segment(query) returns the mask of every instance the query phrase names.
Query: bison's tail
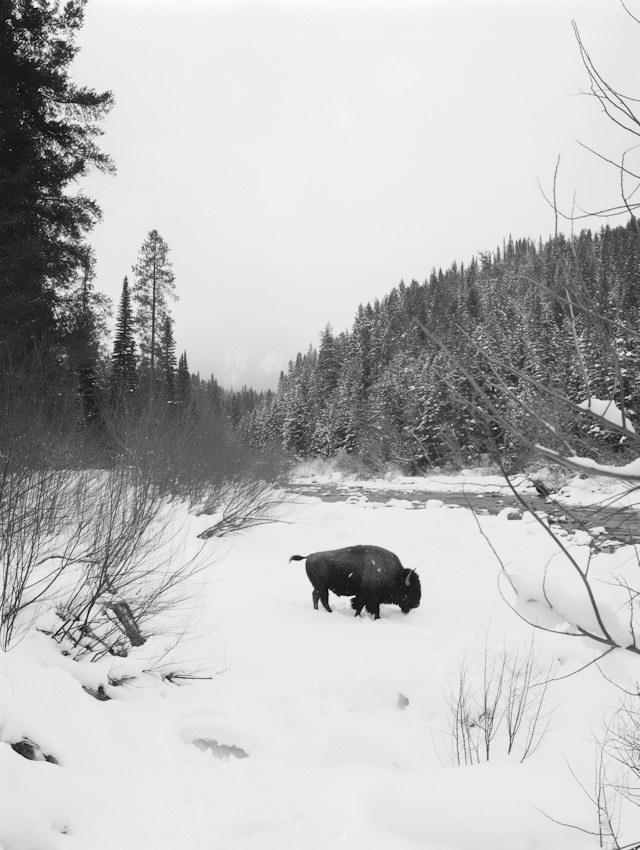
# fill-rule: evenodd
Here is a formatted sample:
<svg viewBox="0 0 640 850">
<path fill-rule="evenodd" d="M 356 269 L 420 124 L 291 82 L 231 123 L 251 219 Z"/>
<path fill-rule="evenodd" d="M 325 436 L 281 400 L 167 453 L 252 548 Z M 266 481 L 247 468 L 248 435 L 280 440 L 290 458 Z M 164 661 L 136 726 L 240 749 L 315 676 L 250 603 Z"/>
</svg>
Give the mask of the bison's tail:
<svg viewBox="0 0 640 850">
<path fill-rule="evenodd" d="M 307 556 L 294 555 L 289 558 L 289 562 L 293 561 L 297 561 L 306 560 Z"/>
</svg>

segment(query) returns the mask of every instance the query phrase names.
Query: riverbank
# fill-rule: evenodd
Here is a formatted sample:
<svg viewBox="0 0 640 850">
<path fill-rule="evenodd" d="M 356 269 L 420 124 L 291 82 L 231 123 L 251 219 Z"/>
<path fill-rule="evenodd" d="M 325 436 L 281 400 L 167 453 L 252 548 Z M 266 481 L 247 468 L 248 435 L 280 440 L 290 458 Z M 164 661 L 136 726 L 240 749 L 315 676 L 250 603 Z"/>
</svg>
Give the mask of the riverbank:
<svg viewBox="0 0 640 850">
<path fill-rule="evenodd" d="M 464 470 L 456 475 L 400 476 L 372 479 L 359 478 L 335 471 L 315 472 L 303 464 L 291 479 L 290 489 L 297 494 L 327 502 L 345 502 L 371 509 L 399 506 L 414 510 L 424 509 L 436 500 L 453 509 L 468 509 L 479 515 L 496 515 L 508 508 L 523 514 L 528 510 L 546 520 L 553 531 L 562 537 L 578 532 L 590 534 L 598 549 L 611 549 L 630 542 L 640 542 L 640 524 L 638 515 L 640 497 L 635 489 L 615 480 L 592 477 L 566 476 L 555 483 L 563 485 L 547 496 L 542 496 L 538 488 L 543 491 L 551 476 L 539 475 L 533 480 L 525 475 L 512 476 L 507 480 L 501 475 L 481 470 Z"/>
</svg>

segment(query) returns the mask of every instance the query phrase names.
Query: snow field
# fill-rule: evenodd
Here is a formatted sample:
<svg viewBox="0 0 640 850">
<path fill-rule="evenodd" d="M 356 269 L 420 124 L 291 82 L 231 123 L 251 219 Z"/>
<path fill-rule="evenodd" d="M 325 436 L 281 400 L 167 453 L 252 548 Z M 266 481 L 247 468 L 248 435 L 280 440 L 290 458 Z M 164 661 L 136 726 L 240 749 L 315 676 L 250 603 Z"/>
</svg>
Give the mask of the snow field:
<svg viewBox="0 0 640 850">
<path fill-rule="evenodd" d="M 212 567 L 198 578 L 200 609 L 194 616 L 195 634 L 174 647 L 157 637 L 125 659 L 75 662 L 60 655 L 45 635 L 34 635 L 0 658 L 0 742 L 29 738 L 60 764 L 27 761 L 5 744 L 0 746 L 0 846 L 4 850 L 212 850 L 330 850 L 337 847 L 352 850 L 570 850 L 598 846 L 598 838 L 549 820 L 597 830 L 596 809 L 567 766 L 590 792 L 593 786 L 594 744 L 604 711 L 618 702 L 618 692 L 594 665 L 552 685 L 547 698 L 552 723 L 537 752 L 521 765 L 497 737 L 488 765 L 452 765 L 448 704 L 462 661 L 468 665 L 470 688 L 482 689 L 484 645 L 490 658 L 524 645 L 533 631 L 507 607 L 498 590 L 499 563 L 480 531 L 479 522 L 509 571 L 539 598 L 539 570 L 554 554 L 548 536 L 533 525 L 434 506 L 429 511 L 366 510 L 363 505 L 300 499 L 283 513 L 283 522 L 254 529 L 224 544 L 210 539 Z M 348 598 L 329 597 L 334 612 L 314 611 L 303 562 L 288 563 L 289 556 L 359 543 L 385 546 L 421 575 L 422 605 L 405 617 L 396 607 L 382 606 L 382 619 L 355 618 Z M 594 657 L 593 647 L 583 640 L 537 632 L 536 651 L 541 668 L 565 677 Z M 626 685 L 640 675 L 639 661 L 618 650 L 600 663 L 608 679 Z M 211 678 L 175 685 L 142 673 L 169 649 L 165 664 Z M 206 741 L 247 752 L 248 758 L 216 758 Z M 602 561 L 602 572 L 629 559 L 628 546 Z M 86 694 L 81 685 L 103 686 L 112 699 L 103 703 Z M 640 821 L 632 809 L 624 825 L 630 840 L 640 832 Z M 124 687 L 110 687 L 108 677 L 136 674 Z M 193 518 L 193 539 L 207 521 Z M 555 593 L 560 597 L 565 586 L 560 575 Z"/>
</svg>

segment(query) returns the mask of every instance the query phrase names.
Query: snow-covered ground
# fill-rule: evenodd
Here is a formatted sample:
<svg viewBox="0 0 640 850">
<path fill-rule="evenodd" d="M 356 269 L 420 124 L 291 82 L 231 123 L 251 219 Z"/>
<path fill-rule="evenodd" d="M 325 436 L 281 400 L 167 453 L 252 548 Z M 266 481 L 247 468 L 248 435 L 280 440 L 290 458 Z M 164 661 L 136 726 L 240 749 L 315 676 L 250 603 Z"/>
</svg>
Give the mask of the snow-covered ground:
<svg viewBox="0 0 640 850">
<path fill-rule="evenodd" d="M 130 658 L 73 662 L 46 635 L 34 633 L 0 658 L 0 846 L 4 850 L 318 850 L 533 850 L 568 850 L 599 847 L 595 780 L 595 764 L 604 723 L 621 700 L 620 685 L 633 693 L 640 678 L 640 657 L 620 649 L 578 673 L 599 651 L 592 641 L 533 630 L 507 606 L 499 591 L 500 561 L 522 588 L 543 570 L 557 550 L 540 525 L 431 504 L 427 510 L 367 509 L 366 501 L 324 503 L 318 498 L 298 498 L 283 509 L 282 520 L 221 541 L 210 539 L 212 565 L 202 578 L 190 631 L 171 652 L 173 668 L 208 678 L 168 682 L 144 671 L 164 651 L 159 638 L 132 652 Z M 333 614 L 314 610 L 303 563 L 289 562 L 289 556 L 360 543 L 379 545 L 394 551 L 422 579 L 422 605 L 405 617 L 396 607 L 383 606 L 381 619 L 355 618 L 348 598 L 331 597 Z M 544 678 L 553 678 L 540 711 L 539 732 L 549 725 L 535 752 L 522 762 L 526 722 L 508 755 L 504 723 L 491 744 L 489 763 L 457 764 L 450 707 L 459 692 L 461 664 L 465 669 L 470 706 L 506 656 L 505 683 L 534 636 L 535 666 L 529 720 Z M 639 572 L 633 548 L 595 558 L 593 570 L 602 580 L 624 566 Z M 620 842 L 640 839 L 640 808 L 624 805 L 618 826 Z M 25 738 L 58 763 L 26 759 L 8 745 Z M 577 501 L 595 495 L 577 479 L 564 495 Z M 501 487 L 501 480 L 464 477 L 464 487 Z M 193 541 L 211 519 L 193 517 Z M 82 685 L 96 691 L 101 684 L 110 700 L 97 700 Z M 571 546 L 580 563 L 589 551 L 587 545 Z M 471 732 L 487 722 L 476 713 Z M 408 492 L 418 492 L 414 479 L 404 482 Z M 118 687 L 108 682 L 133 677 Z"/>
</svg>

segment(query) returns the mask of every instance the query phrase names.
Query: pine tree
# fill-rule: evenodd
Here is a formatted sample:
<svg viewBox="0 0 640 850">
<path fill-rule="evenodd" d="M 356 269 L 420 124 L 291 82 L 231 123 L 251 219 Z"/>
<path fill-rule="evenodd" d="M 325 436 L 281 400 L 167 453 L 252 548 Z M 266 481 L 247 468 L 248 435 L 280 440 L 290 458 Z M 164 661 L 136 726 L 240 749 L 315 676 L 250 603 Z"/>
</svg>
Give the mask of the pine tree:
<svg viewBox="0 0 640 850">
<path fill-rule="evenodd" d="M 158 363 L 161 380 L 162 389 L 165 400 L 170 403 L 175 402 L 175 390 L 177 366 L 175 354 L 175 342 L 173 332 L 173 319 L 169 316 L 165 314 L 162 330 L 161 342 L 158 354 Z"/>
<path fill-rule="evenodd" d="M 61 316 L 58 325 L 58 334 L 66 356 L 60 363 L 66 367 L 68 375 L 73 377 L 80 402 L 82 423 L 91 425 L 99 422 L 101 405 L 103 364 L 101 339 L 106 335 L 106 324 L 110 309 L 110 300 L 93 289 L 93 262 L 73 283 L 67 291 L 60 303 Z"/>
<path fill-rule="evenodd" d="M 69 69 L 78 49 L 74 42 L 82 25 L 86 0 L 73 0 L 67 3 L 19 0 L 0 0 L 0 341 L 15 355 L 33 346 L 54 343 L 61 327 L 61 297 L 77 279 L 91 273 L 92 260 L 85 236 L 100 217 L 99 206 L 81 192 L 72 192 L 74 183 L 94 168 L 107 172 L 114 170 L 111 160 L 99 150 L 95 139 L 101 134 L 99 123 L 114 102 L 110 92 L 99 94 L 90 89 L 76 86 L 69 78 Z"/>
<path fill-rule="evenodd" d="M 338 381 L 339 365 L 336 354 L 336 347 L 331 325 L 327 324 L 322 334 L 321 339 L 317 365 L 317 369 L 319 376 L 319 389 L 322 397 L 322 401 L 327 402 L 329 394 L 335 390 Z"/>
<path fill-rule="evenodd" d="M 248 426 L 260 431 L 257 442 L 276 442 L 297 453 L 331 456 L 341 449 L 373 460 L 391 460 L 410 470 L 432 463 L 468 463 L 497 447 L 517 464 L 521 462 L 509 432 L 491 425 L 490 437 L 483 421 L 482 399 L 476 398 L 473 414 L 464 402 L 476 392 L 414 321 L 417 317 L 471 373 L 508 422 L 534 440 L 536 436 L 518 400 L 534 408 L 539 402 L 530 379 L 552 387 L 573 401 L 581 401 L 587 392 L 573 342 L 575 329 L 593 395 L 623 399 L 628 410 L 640 409 L 640 347 L 632 333 L 639 320 L 640 243 L 632 228 L 617 227 L 592 234 L 586 229 L 571 241 L 561 235 L 545 242 L 510 238 L 499 251 L 481 254 L 466 265 L 454 264 L 446 271 L 433 272 L 426 283 L 401 284 L 381 301 L 359 309 L 351 332 L 333 336 L 327 327 L 321 336 L 319 353 L 298 354 L 272 398 L 255 402 L 259 407 Z M 612 340 L 604 327 L 587 326 L 580 310 L 571 315 L 565 300 L 568 290 L 577 301 L 591 299 L 610 322 L 620 323 Z M 537 411 L 561 432 L 577 423 L 550 404 Z M 495 387 L 501 380 L 509 389 L 508 398 Z M 485 356 L 489 351 L 495 357 L 492 365 Z M 619 369 L 611 368 L 615 356 Z M 615 386 L 610 377 L 617 372 Z"/>
<path fill-rule="evenodd" d="M 187 359 L 186 350 L 180 356 L 178 361 L 177 378 L 177 398 L 181 405 L 186 408 L 189 404 L 191 392 L 191 379 Z"/>
<path fill-rule="evenodd" d="M 160 344 L 160 338 L 165 318 L 168 314 L 168 298 L 176 300 L 175 287 L 175 279 L 169 259 L 169 248 L 156 229 L 150 231 L 139 252 L 137 262 L 133 267 L 135 280 L 132 292 L 137 308 L 135 321 L 140 337 L 140 346 L 144 368 L 148 367 L 150 400 L 153 400 L 156 380 L 155 370 Z"/>
<path fill-rule="evenodd" d="M 136 346 L 134 335 L 134 323 L 128 279 L 125 275 L 123 282 L 122 291 L 116 323 L 116 330 L 112 358 L 111 380 L 113 393 L 118 396 L 123 393 L 128 396 L 133 393 L 137 385 L 137 376 L 136 369 L 137 365 Z"/>
<path fill-rule="evenodd" d="M 221 415 L 224 408 L 224 391 L 217 381 L 212 374 L 206 385 L 206 399 L 211 410 L 217 415 Z"/>
<path fill-rule="evenodd" d="M 64 325 L 68 333 L 62 338 L 67 354 L 67 362 L 69 370 L 75 377 L 82 409 L 82 418 L 85 424 L 93 425 L 99 423 L 101 403 L 101 341 L 106 331 L 106 318 L 110 313 L 110 302 L 104 295 L 95 292 L 92 283 L 93 267 L 85 272 L 66 300 Z"/>
</svg>

